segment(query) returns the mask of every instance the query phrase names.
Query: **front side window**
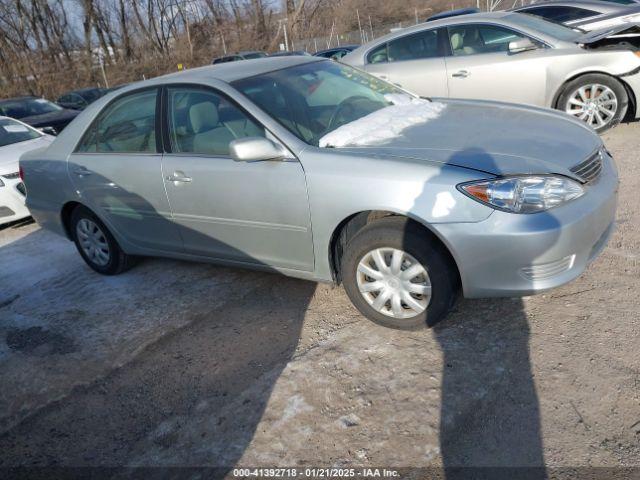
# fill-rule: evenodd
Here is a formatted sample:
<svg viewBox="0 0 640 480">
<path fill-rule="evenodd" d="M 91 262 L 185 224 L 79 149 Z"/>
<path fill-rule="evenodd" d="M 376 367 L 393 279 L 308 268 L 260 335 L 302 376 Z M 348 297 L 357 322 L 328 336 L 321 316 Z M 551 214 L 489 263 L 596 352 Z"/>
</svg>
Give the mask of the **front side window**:
<svg viewBox="0 0 640 480">
<path fill-rule="evenodd" d="M 124 95 L 105 108 L 99 115 L 83 138 L 77 149 L 78 152 L 107 153 L 156 153 L 156 112 L 157 88 Z"/>
<path fill-rule="evenodd" d="M 228 156 L 230 142 L 239 138 L 265 136 L 265 130 L 238 107 L 223 96 L 219 95 L 212 91 L 193 87 L 169 87 L 168 92 L 168 104 L 169 134 L 172 153 L 193 153 L 198 154 Z"/>
<path fill-rule="evenodd" d="M 454 56 L 458 56 L 502 52 L 507 52 L 509 47 L 509 43 L 515 41 L 525 38 L 525 36 L 507 28 L 495 25 L 469 24 L 449 27 L 449 36 L 452 52 Z"/>
<path fill-rule="evenodd" d="M 390 62 L 421 59 L 426 58 L 431 58 L 439 56 L 438 39 L 438 30 L 428 30 L 405 36 L 389 42 L 388 47 L 388 61 Z"/>
<path fill-rule="evenodd" d="M 319 61 L 287 68 L 236 81 L 231 84 L 244 94 L 286 128 L 305 142 L 317 146 L 322 137 L 340 126 L 363 117 L 392 104 L 390 94 L 408 96 L 405 92 L 372 76 L 342 64 L 330 61 Z"/>
<path fill-rule="evenodd" d="M 35 139 L 40 137 L 43 135 L 36 130 L 8 118 L 0 118 L 0 147 Z"/>
</svg>

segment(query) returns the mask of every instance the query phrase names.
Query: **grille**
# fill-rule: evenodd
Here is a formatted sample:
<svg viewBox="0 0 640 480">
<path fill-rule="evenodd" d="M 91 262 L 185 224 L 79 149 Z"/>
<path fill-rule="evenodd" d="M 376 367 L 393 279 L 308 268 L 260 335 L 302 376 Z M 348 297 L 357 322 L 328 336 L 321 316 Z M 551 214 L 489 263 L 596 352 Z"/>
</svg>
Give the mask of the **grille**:
<svg viewBox="0 0 640 480">
<path fill-rule="evenodd" d="M 24 183 L 20 182 L 20 183 L 16 185 L 16 189 L 24 196 L 26 196 L 26 188 Z"/>
<path fill-rule="evenodd" d="M 2 175 L 3 178 L 10 180 L 17 179 L 19 176 L 19 172 L 16 172 L 14 173 Z"/>
<path fill-rule="evenodd" d="M 602 151 L 598 150 L 588 158 L 588 159 L 572 168 L 571 171 L 583 179 L 587 183 L 596 179 L 602 171 L 603 163 Z"/>
</svg>

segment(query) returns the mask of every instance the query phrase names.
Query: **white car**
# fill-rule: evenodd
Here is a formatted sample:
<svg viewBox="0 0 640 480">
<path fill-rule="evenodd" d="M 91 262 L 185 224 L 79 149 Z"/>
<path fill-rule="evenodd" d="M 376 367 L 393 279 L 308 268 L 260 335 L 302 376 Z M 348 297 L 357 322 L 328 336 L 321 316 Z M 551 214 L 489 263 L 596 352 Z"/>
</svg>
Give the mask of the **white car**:
<svg viewBox="0 0 640 480">
<path fill-rule="evenodd" d="M 22 219 L 31 216 L 25 204 L 26 191 L 19 174 L 19 158 L 24 153 L 47 146 L 53 141 L 54 137 L 45 134 L 19 121 L 6 117 L 0 116 L 0 225 Z"/>
</svg>

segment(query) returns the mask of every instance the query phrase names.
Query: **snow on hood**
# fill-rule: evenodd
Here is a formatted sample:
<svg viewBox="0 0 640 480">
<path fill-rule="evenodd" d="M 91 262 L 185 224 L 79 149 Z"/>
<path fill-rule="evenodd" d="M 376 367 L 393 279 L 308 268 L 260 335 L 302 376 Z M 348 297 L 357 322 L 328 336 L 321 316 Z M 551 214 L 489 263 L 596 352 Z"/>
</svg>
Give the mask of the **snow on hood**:
<svg viewBox="0 0 640 480">
<path fill-rule="evenodd" d="M 403 131 L 410 127 L 426 123 L 438 117 L 447 106 L 443 103 L 430 101 L 418 98 L 413 98 L 406 95 L 390 94 L 385 97 L 394 104 L 381 109 L 359 119 L 343 125 L 322 137 L 319 142 L 319 147 L 337 147 L 381 145 L 388 141 L 401 136 Z"/>
</svg>

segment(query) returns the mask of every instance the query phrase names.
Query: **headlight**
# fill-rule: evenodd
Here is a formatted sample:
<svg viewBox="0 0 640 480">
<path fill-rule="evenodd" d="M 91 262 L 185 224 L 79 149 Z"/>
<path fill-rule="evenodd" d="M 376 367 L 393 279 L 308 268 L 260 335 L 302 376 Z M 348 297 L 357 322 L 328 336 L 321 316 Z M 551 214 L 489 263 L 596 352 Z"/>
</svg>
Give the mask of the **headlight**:
<svg viewBox="0 0 640 480">
<path fill-rule="evenodd" d="M 519 176 L 473 182 L 459 185 L 460 189 L 473 199 L 497 209 L 515 213 L 520 213 L 524 214 L 541 212 L 561 205 L 584 195 L 584 190 L 580 184 L 568 178 L 557 176 Z"/>
</svg>

